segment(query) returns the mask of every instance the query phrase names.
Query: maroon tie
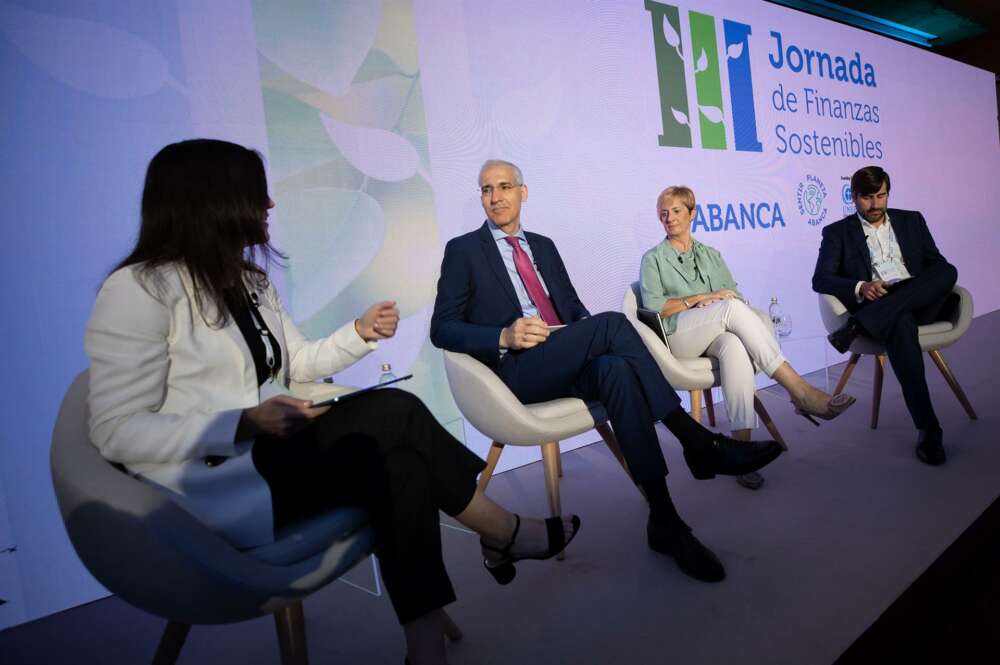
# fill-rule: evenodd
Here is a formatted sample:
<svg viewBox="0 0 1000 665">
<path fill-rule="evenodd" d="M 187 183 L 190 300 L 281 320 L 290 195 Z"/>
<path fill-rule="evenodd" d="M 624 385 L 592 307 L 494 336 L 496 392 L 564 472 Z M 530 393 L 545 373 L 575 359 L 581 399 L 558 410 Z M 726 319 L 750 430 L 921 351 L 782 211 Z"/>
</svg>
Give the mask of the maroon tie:
<svg viewBox="0 0 1000 665">
<path fill-rule="evenodd" d="M 561 322 L 550 300 L 540 282 L 530 259 L 525 251 L 521 247 L 517 236 L 509 236 L 504 239 L 513 247 L 515 267 L 525 287 L 541 318 L 549 325 L 560 325 Z"/>
</svg>

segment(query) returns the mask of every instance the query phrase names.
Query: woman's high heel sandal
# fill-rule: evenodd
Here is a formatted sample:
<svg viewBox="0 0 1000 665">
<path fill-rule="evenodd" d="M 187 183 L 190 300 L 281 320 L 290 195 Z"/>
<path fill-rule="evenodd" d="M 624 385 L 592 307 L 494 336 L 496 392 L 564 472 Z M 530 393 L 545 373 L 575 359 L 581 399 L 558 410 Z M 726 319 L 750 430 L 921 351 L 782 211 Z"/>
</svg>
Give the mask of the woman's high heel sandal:
<svg viewBox="0 0 1000 665">
<path fill-rule="evenodd" d="M 554 557 L 565 549 L 578 532 L 581 522 L 579 517 L 574 514 L 571 518 L 572 531 L 567 538 L 564 532 L 562 517 L 558 516 L 548 518 L 544 520 L 548 537 L 548 549 L 540 555 L 530 555 L 516 556 L 511 554 L 511 549 L 515 542 L 520 528 L 521 521 L 519 515 L 515 513 L 515 527 L 507 544 L 501 548 L 493 547 L 480 540 L 482 550 L 498 553 L 499 557 L 492 561 L 488 559 L 484 560 L 484 566 L 499 584 L 505 585 L 510 583 L 516 575 L 515 563 L 520 560 L 529 559 L 543 560 Z"/>
<path fill-rule="evenodd" d="M 793 398 L 792 403 L 795 408 L 795 413 L 804 417 L 817 427 L 821 424 L 814 419 L 831 420 L 841 414 L 857 401 L 853 396 L 844 393 L 840 393 L 831 397 L 828 403 L 825 411 L 820 412 L 807 410 L 804 405 L 800 405 Z"/>
</svg>

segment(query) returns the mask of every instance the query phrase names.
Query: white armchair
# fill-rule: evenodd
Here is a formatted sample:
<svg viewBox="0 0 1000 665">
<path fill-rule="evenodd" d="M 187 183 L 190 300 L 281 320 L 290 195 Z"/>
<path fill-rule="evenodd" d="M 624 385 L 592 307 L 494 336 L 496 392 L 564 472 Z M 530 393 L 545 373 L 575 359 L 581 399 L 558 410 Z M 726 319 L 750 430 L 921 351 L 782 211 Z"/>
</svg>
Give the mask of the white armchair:
<svg viewBox="0 0 1000 665">
<path fill-rule="evenodd" d="M 66 393 L 54 428 L 50 462 L 56 498 L 71 543 L 85 566 L 107 589 L 131 605 L 169 620 L 152 662 L 158 665 L 175 664 L 192 624 L 224 624 L 274 614 L 283 665 L 304 665 L 308 662 L 302 599 L 337 579 L 373 550 L 374 536 L 365 510 L 347 507 L 330 510 L 282 529 L 273 543 L 246 550 L 238 550 L 184 510 L 165 493 L 105 460 L 89 439 L 88 371 L 79 374 Z M 448 618 L 445 635 L 453 641 L 462 638 L 461 631 Z"/>
<path fill-rule="evenodd" d="M 451 391 L 462 414 L 474 428 L 491 438 L 492 444 L 487 456 L 487 466 L 479 478 L 478 485 L 483 491 L 487 487 L 505 445 L 541 446 L 547 491 L 552 515 L 561 515 L 561 508 L 558 480 L 562 475 L 558 442 L 591 429 L 596 429 L 620 464 L 628 472 L 626 464 L 603 407 L 597 403 L 589 404 L 578 398 L 562 398 L 534 404 L 523 404 L 489 367 L 467 354 L 444 351 L 444 363 Z"/>
<path fill-rule="evenodd" d="M 717 361 L 713 358 L 706 356 L 690 359 L 676 358 L 656 333 L 638 319 L 636 314 L 641 300 L 639 283 L 634 281 L 624 295 L 622 311 L 636 329 L 667 380 L 677 390 L 689 391 L 690 397 L 692 416 L 696 421 L 701 421 L 701 396 L 705 395 L 705 405 L 708 412 L 709 424 L 715 426 L 714 406 L 712 396 L 712 388 L 720 385 L 720 376 Z M 771 436 L 787 450 L 787 446 L 777 427 L 759 398 L 755 395 L 754 402 L 755 410 Z M 771 327 L 770 319 L 758 311 L 762 319 Z"/>
<path fill-rule="evenodd" d="M 918 327 L 920 347 L 930 355 L 971 420 L 977 420 L 977 415 L 960 385 L 939 351 L 958 341 L 971 325 L 973 314 L 973 303 L 971 295 L 965 288 L 957 285 L 952 290 L 960 296 L 960 303 L 948 320 L 935 322 Z M 851 355 L 834 391 L 836 395 L 842 391 L 863 354 L 875 356 L 871 424 L 872 429 L 877 428 L 885 366 L 887 359 L 884 346 L 870 338 L 860 335 L 852 344 L 849 350 Z M 827 294 L 818 294 L 820 313 L 826 329 L 831 333 L 843 327 L 850 316 L 849 311 L 837 297 Z"/>
</svg>

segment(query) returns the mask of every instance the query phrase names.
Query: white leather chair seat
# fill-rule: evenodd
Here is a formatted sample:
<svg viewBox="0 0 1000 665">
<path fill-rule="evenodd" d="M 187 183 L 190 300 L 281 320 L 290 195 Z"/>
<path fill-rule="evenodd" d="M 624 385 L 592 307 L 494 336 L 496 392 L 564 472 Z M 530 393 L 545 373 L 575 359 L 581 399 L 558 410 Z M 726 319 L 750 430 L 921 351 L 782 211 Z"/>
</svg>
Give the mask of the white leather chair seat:
<svg viewBox="0 0 1000 665">
<path fill-rule="evenodd" d="M 960 304 L 953 313 L 951 319 L 946 321 L 938 321 L 917 327 L 921 348 L 925 352 L 940 350 L 956 342 L 969 329 L 973 316 L 973 303 L 971 294 L 963 287 L 956 285 L 952 290 L 960 296 Z M 851 314 L 837 297 L 827 294 L 818 294 L 820 313 L 826 330 L 831 333 L 845 325 Z M 853 342 L 849 352 L 864 355 L 879 355 L 885 353 L 884 346 L 869 338 L 861 336 Z"/>
<path fill-rule="evenodd" d="M 368 528 L 368 515 L 365 510 L 354 508 L 340 508 L 293 524 L 277 532 L 273 543 L 241 551 L 257 560 L 277 566 L 285 566 L 297 563 L 321 554 L 334 543 L 343 542 L 354 537 L 361 531 Z"/>
<path fill-rule="evenodd" d="M 960 297 L 959 305 L 948 320 L 918 326 L 918 337 L 921 350 L 929 353 L 971 419 L 976 419 L 977 415 L 939 351 L 958 341 L 970 327 L 973 316 L 973 303 L 971 293 L 957 284 L 953 289 Z M 871 423 L 872 429 L 877 428 L 886 351 L 884 345 L 869 337 L 859 336 L 852 343 L 849 350 L 851 356 L 835 390 L 836 394 L 842 390 L 862 355 L 876 356 Z M 818 294 L 819 309 L 826 330 L 831 333 L 846 325 L 851 313 L 837 297 L 827 294 Z"/>
</svg>

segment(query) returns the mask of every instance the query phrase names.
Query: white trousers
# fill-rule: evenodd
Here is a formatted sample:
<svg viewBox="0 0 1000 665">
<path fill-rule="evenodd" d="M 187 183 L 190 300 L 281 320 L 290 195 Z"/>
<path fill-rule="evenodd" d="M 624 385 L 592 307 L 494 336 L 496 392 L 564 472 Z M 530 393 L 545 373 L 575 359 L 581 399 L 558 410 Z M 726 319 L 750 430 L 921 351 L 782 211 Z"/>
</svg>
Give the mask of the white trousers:
<svg viewBox="0 0 1000 665">
<path fill-rule="evenodd" d="M 676 331 L 667 338 L 670 350 L 677 358 L 695 358 L 706 354 L 718 360 L 723 395 L 732 430 L 756 428 L 754 407 L 755 383 L 755 366 L 770 377 L 786 361 L 769 326 L 765 321 L 764 315 L 737 299 L 726 299 L 702 308 L 694 308 L 681 312 L 678 317 Z"/>
</svg>

